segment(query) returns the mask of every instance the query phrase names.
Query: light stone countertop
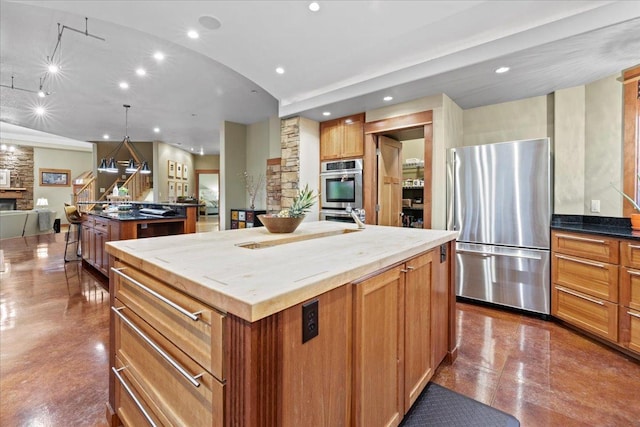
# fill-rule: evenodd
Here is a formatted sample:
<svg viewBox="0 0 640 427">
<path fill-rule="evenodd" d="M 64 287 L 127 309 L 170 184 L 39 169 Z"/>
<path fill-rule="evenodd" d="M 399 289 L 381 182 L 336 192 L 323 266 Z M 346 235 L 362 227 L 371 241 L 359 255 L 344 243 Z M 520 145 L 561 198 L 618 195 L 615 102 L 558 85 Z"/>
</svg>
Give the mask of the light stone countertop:
<svg viewBox="0 0 640 427">
<path fill-rule="evenodd" d="M 321 221 L 302 223 L 293 234 L 271 234 L 264 227 L 109 242 L 105 245 L 110 254 L 222 311 L 231 313 L 248 321 L 256 321 L 389 266 L 405 260 L 456 238 L 458 231 L 431 230 L 367 225 L 366 229 L 350 232 L 344 230 L 356 230 L 355 224 Z M 254 249 L 238 246 L 248 243 L 270 243 L 277 245 Z"/>
</svg>

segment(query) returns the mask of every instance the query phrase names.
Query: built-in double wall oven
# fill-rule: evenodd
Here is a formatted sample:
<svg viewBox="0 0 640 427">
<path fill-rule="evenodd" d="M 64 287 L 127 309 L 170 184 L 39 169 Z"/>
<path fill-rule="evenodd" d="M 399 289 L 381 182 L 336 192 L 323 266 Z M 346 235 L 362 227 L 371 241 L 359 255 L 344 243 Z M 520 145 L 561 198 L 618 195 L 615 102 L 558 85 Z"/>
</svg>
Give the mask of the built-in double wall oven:
<svg viewBox="0 0 640 427">
<path fill-rule="evenodd" d="M 320 219 L 337 221 L 354 222 L 347 210 L 348 208 L 359 209 L 363 208 L 363 186 L 362 182 L 363 163 L 362 159 L 351 159 L 338 161 L 322 162 L 321 167 L 321 204 Z"/>
</svg>

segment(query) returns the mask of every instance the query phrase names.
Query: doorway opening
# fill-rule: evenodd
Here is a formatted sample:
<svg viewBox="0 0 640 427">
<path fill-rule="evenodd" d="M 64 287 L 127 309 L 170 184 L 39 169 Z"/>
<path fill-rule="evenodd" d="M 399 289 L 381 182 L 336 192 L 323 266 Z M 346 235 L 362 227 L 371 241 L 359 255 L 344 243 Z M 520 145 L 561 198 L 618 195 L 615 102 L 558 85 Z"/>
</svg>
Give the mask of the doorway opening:
<svg viewBox="0 0 640 427">
<path fill-rule="evenodd" d="M 199 211 L 199 217 L 219 216 L 219 210 L 220 190 L 219 181 L 219 170 L 196 170 L 196 185 L 198 193 L 198 199 L 200 204 Z"/>
<path fill-rule="evenodd" d="M 367 214 L 368 222 L 378 225 L 431 228 L 431 205 L 432 127 L 432 111 L 427 111 L 365 124 L 365 147 L 364 172 L 367 177 L 364 187 L 364 203 Z"/>
</svg>

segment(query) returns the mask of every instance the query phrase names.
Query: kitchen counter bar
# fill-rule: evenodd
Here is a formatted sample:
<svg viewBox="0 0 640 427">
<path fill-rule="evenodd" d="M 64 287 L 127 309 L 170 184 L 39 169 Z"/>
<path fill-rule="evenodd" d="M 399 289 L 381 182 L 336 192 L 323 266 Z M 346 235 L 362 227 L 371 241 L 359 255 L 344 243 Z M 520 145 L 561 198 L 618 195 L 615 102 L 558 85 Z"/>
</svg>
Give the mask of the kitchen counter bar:
<svg viewBox="0 0 640 427">
<path fill-rule="evenodd" d="M 455 239 L 458 232 L 375 226 L 369 225 L 364 230 L 357 230 L 355 226 L 335 222 L 322 221 L 304 223 L 292 234 L 271 234 L 265 228 L 246 229 L 111 242 L 106 244 L 107 251 L 113 256 L 169 283 L 188 294 L 223 311 L 229 312 L 247 321 L 254 322 L 321 294 Z"/>
<path fill-rule="evenodd" d="M 594 216 L 568 215 L 553 215 L 551 225 L 552 230 L 577 232 L 625 239 L 640 240 L 640 231 L 632 230 L 629 218 L 602 217 Z"/>
</svg>

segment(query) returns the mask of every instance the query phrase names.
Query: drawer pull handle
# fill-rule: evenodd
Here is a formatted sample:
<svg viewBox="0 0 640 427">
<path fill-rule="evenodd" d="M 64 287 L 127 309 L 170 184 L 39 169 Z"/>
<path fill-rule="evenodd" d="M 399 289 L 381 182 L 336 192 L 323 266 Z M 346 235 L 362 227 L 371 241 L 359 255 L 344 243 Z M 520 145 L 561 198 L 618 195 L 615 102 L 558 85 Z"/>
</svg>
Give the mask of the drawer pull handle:
<svg viewBox="0 0 640 427">
<path fill-rule="evenodd" d="M 563 256 L 563 255 L 556 254 L 555 256 L 558 258 L 565 260 L 582 264 L 592 266 L 603 269 L 607 267 L 605 265 L 600 263 L 583 260 L 575 258 Z"/>
<path fill-rule="evenodd" d="M 556 289 L 563 292 L 570 294 L 577 297 L 594 303 L 602 306 L 606 305 L 603 302 L 595 299 L 570 290 L 566 288 L 558 286 L 556 286 Z"/>
<path fill-rule="evenodd" d="M 188 372 L 170 356 L 164 351 L 132 322 L 125 316 L 119 312 L 125 308 L 123 307 L 118 308 L 111 306 L 112 311 L 134 331 L 162 357 L 182 375 L 193 385 L 196 387 L 200 387 L 200 383 L 196 380 L 203 376 L 201 374 L 193 376 Z"/>
<path fill-rule="evenodd" d="M 556 236 L 560 238 L 564 238 L 568 240 L 573 240 L 587 242 L 603 244 L 607 243 L 606 242 L 605 240 L 595 239 L 586 238 L 563 234 L 556 234 Z"/>
<path fill-rule="evenodd" d="M 130 397 L 146 419 L 149 424 L 154 427 L 157 427 L 152 419 L 142 405 L 129 386 L 124 380 L 124 378 L 120 375 L 120 371 L 126 369 L 124 368 L 116 369 L 115 367 L 111 367 L 112 371 Z"/>
<path fill-rule="evenodd" d="M 640 276 L 640 271 L 631 270 L 627 270 L 628 274 L 635 276 Z"/>
<path fill-rule="evenodd" d="M 633 249 L 640 249 L 640 246 L 638 245 L 636 245 L 628 244 L 628 248 Z"/>
<path fill-rule="evenodd" d="M 635 313 L 630 311 L 627 311 L 628 316 L 629 315 L 640 319 L 640 314 Z"/>
<path fill-rule="evenodd" d="M 173 308 L 182 314 L 186 316 L 195 321 L 199 321 L 199 316 L 202 312 L 196 312 L 192 313 L 187 310 L 174 302 L 170 300 L 136 280 L 126 274 L 122 273 L 123 268 L 119 268 L 111 267 L 112 271 L 117 274 L 123 277 L 129 281 L 166 304 Z"/>
</svg>

